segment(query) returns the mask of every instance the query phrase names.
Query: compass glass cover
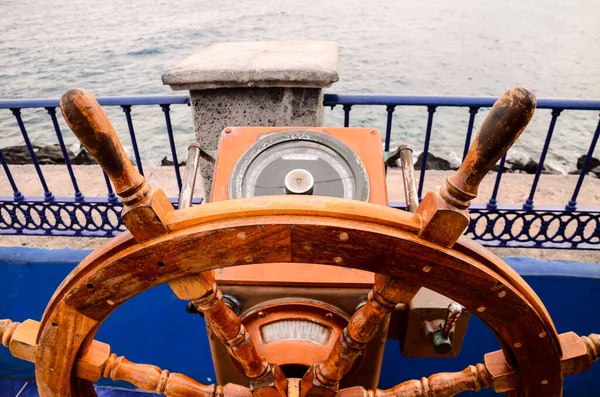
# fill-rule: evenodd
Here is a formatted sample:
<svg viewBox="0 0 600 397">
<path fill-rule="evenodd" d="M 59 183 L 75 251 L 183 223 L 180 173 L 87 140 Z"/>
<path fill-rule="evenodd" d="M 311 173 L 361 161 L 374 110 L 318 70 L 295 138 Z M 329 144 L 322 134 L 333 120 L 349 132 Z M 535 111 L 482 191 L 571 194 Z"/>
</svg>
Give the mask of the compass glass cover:
<svg viewBox="0 0 600 397">
<path fill-rule="evenodd" d="M 349 199 L 356 199 L 357 181 L 352 169 L 348 163 L 339 153 L 320 143 L 309 141 L 293 141 L 283 142 L 270 147 L 257 155 L 248 167 L 242 181 L 242 191 L 244 197 L 286 194 L 285 183 L 286 176 L 290 171 L 298 169 L 304 170 L 310 173 L 314 180 L 312 195 L 337 197 Z"/>
</svg>

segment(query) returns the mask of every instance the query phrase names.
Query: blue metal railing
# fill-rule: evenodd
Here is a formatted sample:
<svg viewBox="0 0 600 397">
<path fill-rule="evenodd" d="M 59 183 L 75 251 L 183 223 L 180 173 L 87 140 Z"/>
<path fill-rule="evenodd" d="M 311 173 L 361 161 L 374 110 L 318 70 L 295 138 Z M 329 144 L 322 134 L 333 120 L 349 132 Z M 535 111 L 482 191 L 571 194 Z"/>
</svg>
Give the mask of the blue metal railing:
<svg viewBox="0 0 600 397">
<path fill-rule="evenodd" d="M 62 235 L 81 236 L 112 236 L 124 229 L 118 220 L 121 205 L 106 175 L 107 197 L 86 198 L 80 190 L 67 151 L 57 117 L 58 99 L 34 99 L 30 100 L 0 100 L 0 110 L 9 109 L 16 120 L 44 192 L 44 197 L 23 197 L 0 148 L 0 161 L 13 191 L 13 197 L 0 197 L 0 234 Z M 551 120 L 528 197 L 523 204 L 499 205 L 497 200 L 500 183 L 503 174 L 506 156 L 501 159 L 490 199 L 486 205 L 474 205 L 471 212 L 472 218 L 467 234 L 488 246 L 587 249 L 600 249 L 600 207 L 577 209 L 577 198 L 587 173 L 600 133 L 600 119 L 596 128 L 570 201 L 561 206 L 534 206 L 534 198 L 557 121 L 562 112 L 571 110 L 600 111 L 600 100 L 538 99 L 537 108 L 551 110 Z M 468 109 L 468 121 L 463 152 L 463 160 L 469 148 L 476 117 L 480 109 L 492 107 L 496 97 L 461 97 L 390 95 L 347 95 L 325 94 L 324 105 L 332 108 L 342 105 L 344 125 L 349 127 L 351 108 L 361 106 L 382 107 L 387 114 L 384 147 L 387 152 L 391 146 L 393 117 L 398 107 L 424 107 L 427 112 L 427 122 L 424 133 L 423 153 L 418 190 L 420 198 L 423 190 L 434 116 L 438 108 L 455 107 Z M 48 187 L 21 115 L 21 109 L 45 108 L 53 126 L 75 194 L 71 197 L 55 197 Z M 143 174 L 143 166 L 131 112 L 132 106 L 156 106 L 163 110 L 177 184 L 182 189 L 170 111 L 172 105 L 190 105 L 188 96 L 134 96 L 130 97 L 97 97 L 101 106 L 119 106 L 124 113 L 138 170 Z M 401 208 L 403 203 L 391 203 Z"/>
<path fill-rule="evenodd" d="M 427 108 L 428 115 L 423 152 L 423 159 L 420 173 L 418 193 L 421 198 L 428 156 L 434 113 L 438 107 L 469 107 L 469 118 L 463 154 L 463 160 L 468 151 L 472 135 L 475 117 L 480 108 L 488 108 L 492 106 L 497 98 L 491 97 L 427 96 L 391 95 L 343 95 L 329 94 L 325 96 L 324 105 L 334 107 L 342 104 L 344 112 L 344 126 L 349 127 L 351 107 L 360 105 L 373 106 L 377 105 L 386 107 L 387 117 L 385 140 L 385 149 L 389 151 L 393 114 L 397 106 L 421 106 Z M 530 193 L 526 203 L 522 209 L 533 209 L 533 199 L 543 167 L 557 119 L 563 110 L 577 110 L 600 111 L 600 100 L 556 99 L 538 99 L 537 104 L 537 109 L 552 109 L 552 118 Z M 590 144 L 584 165 L 580 173 L 579 179 L 571 199 L 565 208 L 572 211 L 576 209 L 576 199 L 587 172 L 600 132 L 600 119 L 594 135 Z M 505 155 L 501 161 L 495 186 L 492 196 L 488 205 L 488 209 L 494 209 L 500 181 L 504 169 Z"/>
<path fill-rule="evenodd" d="M 30 99 L 26 100 L 0 100 L 0 109 L 9 109 L 15 117 L 40 182 L 44 190 L 44 200 L 49 201 L 55 201 L 52 192 L 49 190 L 20 113 L 22 109 L 29 109 L 42 108 L 46 109 L 51 119 L 69 176 L 75 192 L 74 199 L 77 202 L 85 201 L 84 197 L 78 186 L 66 148 L 56 114 L 60 104 L 59 99 Z M 175 176 L 180 189 L 181 187 L 181 179 L 179 171 L 170 116 L 170 105 L 189 105 L 190 101 L 188 96 L 135 96 L 131 97 L 100 97 L 96 98 L 101 106 L 120 106 L 125 115 L 137 166 L 143 176 L 143 167 L 132 119 L 131 112 L 131 106 L 160 106 L 164 113 L 166 128 L 174 161 Z M 4 156 L 0 147 L 0 160 L 13 190 L 14 201 L 21 201 L 25 198 L 18 189 Z M 118 198 L 114 192 L 108 177 L 104 175 L 105 182 L 107 187 L 107 200 L 112 203 L 117 202 Z M 3 218 L 0 222 L 0 233 L 7 231 L 2 228 Z M 64 202 L 70 202 L 69 198 L 60 198 Z M 5 201 L 5 197 L 0 200 Z"/>
</svg>

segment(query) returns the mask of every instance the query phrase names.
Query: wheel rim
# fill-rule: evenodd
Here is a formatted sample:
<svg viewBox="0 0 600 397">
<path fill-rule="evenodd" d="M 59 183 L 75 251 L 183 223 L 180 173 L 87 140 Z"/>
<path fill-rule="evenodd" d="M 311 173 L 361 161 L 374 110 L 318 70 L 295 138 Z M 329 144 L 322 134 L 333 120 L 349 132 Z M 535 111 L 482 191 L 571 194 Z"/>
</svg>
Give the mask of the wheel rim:
<svg viewBox="0 0 600 397">
<path fill-rule="evenodd" d="M 211 269 L 247 264 L 249 255 L 254 263 L 291 262 L 307 262 L 352 267 L 410 280 L 457 301 L 479 317 L 497 336 L 508 358 L 512 358 L 522 377 L 521 394 L 529 396 L 560 396 L 562 392 L 562 379 L 560 367 L 560 350 L 555 329 L 542 304 L 528 285 L 500 260 L 484 253 L 475 243 L 460 241 L 452 250 L 418 239 L 414 230 L 414 216 L 383 207 L 364 203 L 349 203 L 344 200 L 314 197 L 301 199 L 288 198 L 256 198 L 209 204 L 183 211 L 171 219 L 169 234 L 138 245 L 127 232 L 87 258 L 64 281 L 49 304 L 43 318 L 38 339 L 36 375 L 41 397 L 55 397 L 67 389 L 72 396 L 93 396 L 86 382 L 75 379 L 72 370 L 79 349 L 94 337 L 95 331 L 106 317 L 122 302 L 154 286 L 177 278 Z M 348 245 L 339 245 L 339 235 L 343 232 L 349 235 Z M 337 208 L 337 213 L 323 212 L 327 204 Z M 189 220 L 187 224 L 177 223 L 183 217 Z M 156 266 L 159 261 L 165 262 L 167 267 Z M 244 212 L 231 210 L 244 207 Z"/>
</svg>

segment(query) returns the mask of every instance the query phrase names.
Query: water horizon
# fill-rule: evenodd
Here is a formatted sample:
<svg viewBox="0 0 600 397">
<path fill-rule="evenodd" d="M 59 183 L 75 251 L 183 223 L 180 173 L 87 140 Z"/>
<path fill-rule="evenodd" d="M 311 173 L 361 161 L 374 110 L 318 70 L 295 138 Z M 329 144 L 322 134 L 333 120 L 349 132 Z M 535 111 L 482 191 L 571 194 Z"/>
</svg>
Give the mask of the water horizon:
<svg viewBox="0 0 600 397">
<path fill-rule="evenodd" d="M 0 3 L 0 99 L 55 98 L 71 87 L 82 87 L 97 96 L 175 94 L 161 83 L 162 72 L 213 42 L 268 40 L 337 40 L 340 46 L 340 80 L 326 92 L 431 95 L 497 96 L 513 85 L 523 85 L 533 90 L 538 97 L 600 99 L 600 74 L 595 72 L 600 60 L 597 39 L 600 35 L 600 4 L 591 0 L 575 0 L 570 2 L 533 0 L 526 2 L 513 0 L 497 3 L 463 0 L 449 3 L 442 0 L 362 2 L 357 0 L 320 2 L 253 1 L 243 0 L 234 3 L 181 1 L 119 2 L 112 0 L 93 4 L 83 1 L 8 0 Z M 547 162 L 564 172 L 573 168 L 577 158 L 586 152 L 598 120 L 597 112 L 565 112 L 559 119 Z M 460 160 L 468 116 L 467 109 L 439 109 L 435 117 L 430 152 L 455 161 Z M 145 138 L 141 157 L 145 164 L 158 164 L 163 156 L 168 155 L 162 111 L 134 108 L 134 121 L 138 139 Z M 426 116 L 425 109 L 399 108 L 394 117 L 392 144 L 410 143 L 419 151 L 423 144 Z M 538 159 L 550 119 L 550 111 L 539 110 L 529 128 L 509 156 Z M 32 140 L 36 144 L 56 144 L 49 119 L 43 110 L 22 113 Z M 385 107 L 353 109 L 351 125 L 375 127 L 385 131 Z M 173 124 L 179 146 L 185 150 L 186 142 L 193 139 L 192 122 L 188 109 L 177 109 L 173 114 Z M 23 144 L 22 138 L 9 110 L 0 117 L 1 147 Z M 128 135 L 121 109 L 109 109 L 109 115 L 122 138 Z M 334 111 L 325 110 L 325 125 L 342 125 L 342 112 L 338 106 Z M 74 138 L 65 125 L 61 124 L 68 145 L 76 144 Z M 476 129 L 483 119 L 483 110 L 476 120 Z"/>
</svg>

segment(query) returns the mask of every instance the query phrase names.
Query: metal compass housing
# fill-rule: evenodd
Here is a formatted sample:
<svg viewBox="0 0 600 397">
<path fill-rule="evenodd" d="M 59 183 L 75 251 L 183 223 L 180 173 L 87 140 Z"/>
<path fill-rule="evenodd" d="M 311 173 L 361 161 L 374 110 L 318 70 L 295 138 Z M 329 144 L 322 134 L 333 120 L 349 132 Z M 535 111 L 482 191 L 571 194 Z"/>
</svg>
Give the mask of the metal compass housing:
<svg viewBox="0 0 600 397">
<path fill-rule="evenodd" d="M 309 130 L 290 130 L 271 133 L 260 138 L 257 142 L 247 149 L 237 162 L 232 172 L 229 184 L 229 198 L 240 198 L 256 196 L 292 194 L 310 194 L 320 196 L 327 196 L 364 201 L 369 199 L 370 185 L 364 165 L 355 153 L 344 143 L 328 134 Z"/>
</svg>

